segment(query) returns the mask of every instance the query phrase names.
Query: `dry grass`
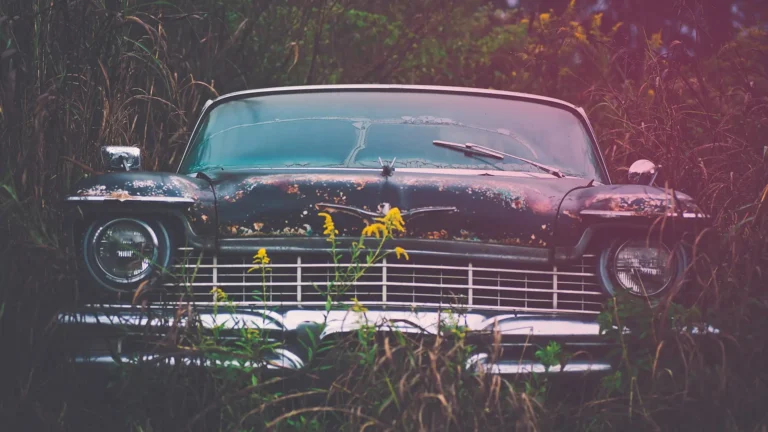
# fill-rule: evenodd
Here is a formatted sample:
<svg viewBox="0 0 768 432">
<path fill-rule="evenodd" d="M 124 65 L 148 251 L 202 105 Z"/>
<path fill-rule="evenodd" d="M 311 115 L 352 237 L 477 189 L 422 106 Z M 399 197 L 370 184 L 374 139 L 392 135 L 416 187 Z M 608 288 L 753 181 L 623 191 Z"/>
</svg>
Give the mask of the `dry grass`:
<svg viewBox="0 0 768 432">
<path fill-rule="evenodd" d="M 0 313 L 4 360 L 2 411 L 13 418 L 51 429 L 108 428 L 143 430 L 196 429 L 205 430 L 243 427 L 310 430 L 343 425 L 347 429 L 387 430 L 547 429 L 766 430 L 768 397 L 765 332 L 768 327 L 768 245 L 765 131 L 768 127 L 768 41 L 764 31 L 747 29 L 709 58 L 692 58 L 669 40 L 663 53 L 652 37 L 642 51 L 615 47 L 615 32 L 583 28 L 587 43 L 569 31 L 571 16 L 551 17 L 548 25 L 518 22 L 494 29 L 474 2 L 455 2 L 443 9 L 428 1 L 408 9 L 408 1 L 370 7 L 364 2 L 197 0 L 175 1 L 67 1 L 17 0 L 0 4 L 0 260 Z M 337 82 L 406 82 L 503 88 L 564 98 L 588 108 L 615 179 L 621 179 L 631 161 L 643 156 L 664 165 L 661 182 L 695 196 L 716 223 L 696 244 L 695 260 L 690 272 L 696 294 L 695 307 L 683 310 L 672 304 L 654 311 L 626 301 L 606 310 L 604 320 L 647 327 L 647 335 L 625 340 L 615 333 L 624 360 L 618 373 L 596 385 L 577 388 L 547 382 L 546 389 L 508 383 L 495 377 L 466 375 L 457 368 L 467 354 L 467 345 L 440 338 L 431 340 L 362 338 L 356 334 L 327 348 L 334 362 L 305 376 L 243 384 L 237 371 L 222 375 L 198 371 L 137 371 L 126 377 L 112 377 L 111 397 L 102 397 L 104 385 L 84 383 L 94 377 L 75 374 L 49 350 L 54 312 L 78 301 L 79 293 L 56 202 L 76 179 L 97 166 L 98 148 L 104 143 L 141 146 L 148 169 L 169 169 L 176 165 L 202 102 L 220 93 L 254 87 Z M 675 323 L 700 321 L 703 316 L 723 332 L 698 339 L 672 330 Z"/>
</svg>

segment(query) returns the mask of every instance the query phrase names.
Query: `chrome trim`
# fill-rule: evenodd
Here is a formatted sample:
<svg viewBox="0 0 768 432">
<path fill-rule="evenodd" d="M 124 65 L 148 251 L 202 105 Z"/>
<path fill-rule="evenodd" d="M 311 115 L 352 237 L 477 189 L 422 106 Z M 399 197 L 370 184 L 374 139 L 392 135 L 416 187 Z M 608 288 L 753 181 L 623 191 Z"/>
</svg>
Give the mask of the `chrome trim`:
<svg viewBox="0 0 768 432">
<path fill-rule="evenodd" d="M 349 84 L 345 85 L 324 85 L 279 87 L 247 90 L 235 92 L 220 96 L 204 106 L 193 129 L 177 168 L 176 173 L 178 173 L 192 143 L 198 132 L 203 118 L 217 105 L 228 100 L 253 96 L 277 94 L 282 93 L 286 94 L 306 92 L 351 91 L 357 90 L 364 91 L 390 91 L 397 90 L 407 92 L 426 92 L 471 95 L 495 97 L 533 102 L 546 103 L 566 109 L 581 119 L 586 128 L 592 147 L 598 158 L 598 163 L 607 184 L 611 183 L 606 163 L 598 145 L 597 136 L 584 109 L 576 106 L 565 101 L 544 96 L 522 93 L 485 89 L 449 86 L 403 85 L 391 84 Z"/>
<path fill-rule="evenodd" d="M 208 329 L 217 326 L 225 339 L 229 331 L 245 328 L 256 328 L 294 334 L 319 328 L 318 341 L 341 334 L 353 333 L 364 326 L 373 326 L 380 332 L 398 331 L 411 334 L 434 335 L 445 325 L 463 326 L 470 335 L 490 335 L 497 330 L 502 337 L 502 346 L 506 350 L 532 349 L 539 344 L 552 339 L 570 341 L 574 346 L 585 350 L 606 348 L 609 344 L 599 339 L 600 325 L 592 318 L 527 314 L 459 313 L 447 311 L 420 312 L 373 309 L 363 313 L 349 310 L 333 310 L 326 312 L 322 310 L 289 309 L 281 312 L 267 310 L 237 313 L 202 313 L 194 317 L 194 322 Z M 150 311 L 137 311 L 135 307 L 102 305 L 93 310 L 59 315 L 60 324 L 65 326 L 78 324 L 101 329 L 92 334 L 104 335 L 103 329 L 113 327 L 128 330 L 112 337 L 118 341 L 114 356 L 123 363 L 136 364 L 137 360 L 146 361 L 157 361 L 158 365 L 183 364 L 207 366 L 240 365 L 236 362 L 214 364 L 197 356 L 186 356 L 182 353 L 145 352 L 147 351 L 125 352 L 119 342 L 121 337 L 140 337 L 149 329 L 154 334 L 170 328 L 174 311 L 150 306 Z M 500 374 L 544 372 L 543 366 L 537 363 L 525 362 L 507 357 L 491 364 L 483 352 L 469 359 L 466 366 L 470 369 Z M 288 349 L 281 348 L 268 358 L 266 364 L 256 362 L 245 365 L 273 369 L 298 369 L 304 366 L 302 358 Z M 603 371 L 610 366 L 600 361 L 593 362 L 573 361 L 568 364 L 562 372 Z M 90 355 L 86 353 L 76 358 L 75 362 L 97 364 L 114 364 L 116 359 L 104 353 L 104 348 L 99 348 Z M 89 335 L 88 328 L 76 328 L 79 335 Z M 561 372 L 559 366 L 550 369 L 551 373 Z M 183 319 L 176 325 L 185 326 L 188 322 Z M 478 340 L 483 348 L 485 343 Z M 111 307 L 114 312 L 106 312 Z"/>
<path fill-rule="evenodd" d="M 316 209 L 321 210 L 328 209 L 364 218 L 366 217 L 373 218 L 383 217 L 388 212 L 389 204 L 384 203 L 385 205 L 382 211 L 376 212 L 369 211 L 350 206 L 330 203 L 317 203 L 315 205 Z M 428 213 L 439 212 L 453 213 L 458 212 L 458 208 L 454 207 L 436 207 L 424 207 L 401 211 L 401 215 L 404 219 L 417 217 Z"/>
<path fill-rule="evenodd" d="M 295 93 L 321 91 L 346 90 L 393 90 L 464 94 L 471 94 L 489 96 L 503 96 L 538 102 L 547 102 L 574 110 L 578 110 L 577 106 L 562 100 L 533 94 L 486 89 L 451 86 L 413 85 L 387 84 L 344 84 L 342 85 L 325 85 L 291 86 L 255 89 L 244 90 L 230 93 L 220 96 L 212 101 L 213 104 L 231 99 L 239 99 L 243 97 L 284 93 L 288 94 Z"/>
<path fill-rule="evenodd" d="M 460 257 L 452 263 L 437 265 L 447 259 L 440 256 L 411 256 L 412 261 L 390 260 L 371 265 L 366 274 L 334 299 L 340 304 L 352 304 L 351 298 L 355 297 L 368 306 L 434 309 L 448 308 L 481 310 L 553 312 L 585 314 L 598 314 L 605 294 L 598 280 L 596 256 L 586 254 L 581 261 L 567 265 L 526 264 L 516 263 L 509 266 L 499 263 Z M 187 299 L 198 305 L 213 305 L 210 292 L 213 287 L 221 288 L 236 305 L 279 307 L 300 306 L 322 308 L 327 300 L 315 288 L 326 284 L 336 268 L 347 268 L 353 265 L 348 263 L 333 264 L 322 256 L 283 252 L 269 265 L 270 271 L 263 282 L 261 272 L 247 272 L 253 267 L 249 256 L 241 255 L 204 256 L 198 260 L 191 256 L 172 266 L 170 271 L 180 275 L 176 281 L 169 281 L 164 284 L 172 294 L 164 300 L 172 302 L 174 289 L 187 294 Z M 183 276 L 195 274 L 194 279 Z"/>
<path fill-rule="evenodd" d="M 598 372 L 607 372 L 612 370 L 612 366 L 608 363 L 603 361 L 570 361 L 563 367 L 557 366 L 553 366 L 548 369 L 541 363 L 526 361 L 499 361 L 490 363 L 488 354 L 480 353 L 472 356 L 468 359 L 466 365 L 467 369 L 477 371 L 481 370 L 486 373 L 505 375 L 523 374 L 532 373 L 540 374 L 544 373 L 555 374 Z"/>
<path fill-rule="evenodd" d="M 634 217 L 661 216 L 653 214 L 649 215 L 632 211 L 597 210 L 586 209 L 580 211 L 580 215 L 588 215 L 610 217 Z M 684 218 L 709 218 L 709 216 L 703 213 L 685 212 L 681 214 L 674 212 L 668 212 L 663 216 L 669 217 L 678 217 L 682 216 Z"/>
<path fill-rule="evenodd" d="M 551 179 L 552 175 L 543 172 L 523 171 L 507 171 L 476 169 L 444 168 L 402 168 L 397 168 L 397 172 L 444 175 L 485 176 L 514 177 L 541 178 Z M 260 167 L 256 168 L 252 167 L 234 167 L 226 169 L 228 172 L 249 171 L 316 171 L 319 169 L 323 171 L 346 171 L 365 172 L 369 173 L 374 172 L 379 172 L 380 168 L 348 167 Z M 582 177 L 565 175 L 564 178 L 577 179 L 585 179 Z M 603 184 L 595 180 L 594 184 L 599 185 Z"/>
<path fill-rule="evenodd" d="M 179 353 L 174 355 L 152 354 L 138 354 L 134 355 L 118 354 L 114 356 L 108 355 L 99 355 L 93 356 L 83 355 L 74 357 L 74 362 L 80 364 L 95 364 L 108 365 L 127 364 L 136 365 L 142 362 L 149 362 L 156 361 L 160 364 L 171 366 L 178 364 L 190 366 L 221 367 L 265 367 L 272 370 L 296 370 L 304 367 L 304 363 L 300 357 L 286 349 L 275 349 L 273 353 L 262 362 L 250 361 L 240 362 L 231 360 L 215 361 L 208 359 L 186 355 Z"/>
<path fill-rule="evenodd" d="M 93 256 L 96 263 L 105 277 L 113 282 L 126 284 L 135 282 L 147 276 L 152 270 L 152 263 L 156 262 L 159 255 L 159 245 L 158 238 L 154 230 L 146 223 L 140 220 L 129 218 L 117 218 L 109 221 L 98 228 L 95 232 L 90 240 L 90 247 L 93 252 Z M 105 269 L 98 257 L 97 252 L 97 241 L 101 233 L 110 226 L 119 222 L 132 222 L 137 224 L 145 230 L 149 234 L 154 246 L 153 256 L 150 259 L 150 263 L 145 270 L 138 274 L 128 278 L 118 278 Z M 90 254 L 86 254 L 86 258 Z"/>
<path fill-rule="evenodd" d="M 497 315 L 491 311 L 486 313 L 447 311 L 422 311 L 371 309 L 365 312 L 356 312 L 349 310 L 334 310 L 328 311 L 290 308 L 280 312 L 272 310 L 258 310 L 234 313 L 219 313 L 201 312 L 193 318 L 205 328 L 218 327 L 222 330 L 234 330 L 242 328 L 255 328 L 288 332 L 296 331 L 308 324 L 326 324 L 320 338 L 333 334 L 356 331 L 364 326 L 376 326 L 382 331 L 395 330 L 436 334 L 442 324 L 451 323 L 463 326 L 470 332 L 487 333 L 497 330 L 503 335 L 545 337 L 566 337 L 599 336 L 601 326 L 590 316 L 565 315 L 553 316 L 531 313 L 514 315 L 510 314 Z M 160 316 L 148 317 L 146 312 L 137 311 L 135 307 L 124 305 L 91 305 L 77 312 L 59 314 L 58 320 L 61 325 L 112 326 L 134 327 L 142 330 L 147 327 L 169 327 L 173 320 L 173 316 Z M 167 308 L 149 307 L 152 311 L 170 313 Z M 178 326 L 188 325 L 187 317 L 179 319 Z"/>
<path fill-rule="evenodd" d="M 128 201 L 139 201 L 156 202 L 179 203 L 193 203 L 196 201 L 192 198 L 180 197 L 157 197 L 137 196 L 130 195 L 126 196 L 115 197 L 107 196 L 72 196 L 65 198 L 65 201 L 121 201 L 119 202 Z"/>
</svg>

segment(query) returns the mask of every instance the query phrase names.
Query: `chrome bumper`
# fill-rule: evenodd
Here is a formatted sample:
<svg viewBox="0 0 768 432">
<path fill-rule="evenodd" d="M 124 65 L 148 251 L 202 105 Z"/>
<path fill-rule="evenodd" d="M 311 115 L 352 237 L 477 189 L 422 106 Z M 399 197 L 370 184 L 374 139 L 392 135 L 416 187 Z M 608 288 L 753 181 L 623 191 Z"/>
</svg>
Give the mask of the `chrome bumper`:
<svg viewBox="0 0 768 432">
<path fill-rule="evenodd" d="M 199 311 L 195 314 L 196 322 L 208 329 L 218 326 L 223 332 L 247 328 L 268 330 L 271 336 L 281 335 L 286 342 L 285 347 L 277 350 L 261 365 L 249 364 L 245 366 L 262 366 L 273 369 L 301 369 L 304 365 L 304 356 L 298 339 L 308 332 L 313 332 L 319 340 L 355 331 L 364 326 L 374 326 L 382 332 L 397 331 L 411 334 L 436 335 L 441 326 L 461 326 L 466 330 L 468 341 L 478 347 L 478 352 L 467 361 L 467 368 L 498 374 L 540 373 L 546 371 L 544 365 L 535 361 L 534 352 L 554 340 L 571 352 L 591 353 L 592 357 L 574 358 L 564 366 L 549 369 L 550 373 L 608 372 L 612 368 L 605 355 L 611 346 L 599 337 L 599 326 L 593 318 L 581 315 L 503 314 L 494 311 L 457 313 L 452 312 L 397 310 L 372 310 L 364 312 L 289 309 L 281 311 L 261 311 L 255 310 L 226 313 L 219 309 L 218 314 L 211 311 Z M 75 362 L 93 365 L 153 361 L 164 364 L 188 364 L 207 365 L 206 361 L 177 354 L 170 356 L 144 349 L 133 348 L 122 342 L 146 334 L 149 328 L 154 335 L 164 335 L 173 320 L 172 310 L 150 309 L 148 313 L 127 306 L 86 308 L 77 312 L 59 314 L 59 327 L 67 333 L 68 341 L 78 340 L 83 342 L 73 357 Z M 492 362 L 489 354 L 495 331 L 499 333 L 503 355 Z M 175 323 L 181 327 L 188 322 L 183 317 Z M 95 344 L 89 341 L 101 341 Z"/>
</svg>

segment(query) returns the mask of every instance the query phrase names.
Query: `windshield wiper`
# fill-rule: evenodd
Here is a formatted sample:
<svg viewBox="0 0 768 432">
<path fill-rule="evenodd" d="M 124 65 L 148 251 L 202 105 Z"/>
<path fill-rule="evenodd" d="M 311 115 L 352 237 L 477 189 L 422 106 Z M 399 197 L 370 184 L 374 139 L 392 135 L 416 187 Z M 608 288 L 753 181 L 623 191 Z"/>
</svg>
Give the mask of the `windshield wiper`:
<svg viewBox="0 0 768 432">
<path fill-rule="evenodd" d="M 514 155 L 502 152 L 480 145 L 469 143 L 461 144 L 447 141 L 435 140 L 433 142 L 434 145 L 446 148 L 465 153 L 467 155 L 473 154 L 491 157 L 497 159 L 503 160 L 505 156 L 524 162 L 525 162 L 559 178 L 566 177 L 561 171 L 556 168 L 552 167 Z"/>
</svg>

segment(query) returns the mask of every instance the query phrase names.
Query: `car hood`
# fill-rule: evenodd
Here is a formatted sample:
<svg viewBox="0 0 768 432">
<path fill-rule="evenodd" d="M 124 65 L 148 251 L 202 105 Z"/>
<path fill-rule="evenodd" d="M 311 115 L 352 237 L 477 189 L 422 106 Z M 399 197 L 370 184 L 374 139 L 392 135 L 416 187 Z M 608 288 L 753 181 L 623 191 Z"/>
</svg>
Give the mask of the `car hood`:
<svg viewBox="0 0 768 432">
<path fill-rule="evenodd" d="M 382 176 L 381 170 L 361 169 L 322 169 L 278 170 L 257 170 L 218 171 L 206 173 L 211 180 L 216 195 L 219 238 L 322 236 L 324 218 L 317 213 L 327 212 L 332 214 L 340 237 L 358 237 L 364 227 L 389 208 L 398 208 L 403 213 L 407 231 L 397 235 L 405 238 L 450 240 L 547 248 L 552 240 L 553 227 L 559 204 L 571 189 L 588 184 L 588 180 L 576 178 L 554 178 L 545 174 L 513 172 L 487 172 L 472 170 L 399 169 L 390 177 Z"/>
</svg>

